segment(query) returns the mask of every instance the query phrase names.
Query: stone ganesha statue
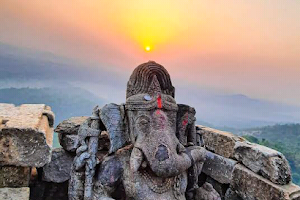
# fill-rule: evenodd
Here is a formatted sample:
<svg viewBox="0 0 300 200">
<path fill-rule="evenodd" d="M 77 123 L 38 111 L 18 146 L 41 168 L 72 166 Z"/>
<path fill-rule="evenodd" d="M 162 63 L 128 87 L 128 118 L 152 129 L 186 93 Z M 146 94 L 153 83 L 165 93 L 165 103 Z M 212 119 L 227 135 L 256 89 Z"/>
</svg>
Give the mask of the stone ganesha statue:
<svg viewBox="0 0 300 200">
<path fill-rule="evenodd" d="M 187 105 L 177 104 L 174 98 L 175 89 L 172 85 L 169 75 L 165 68 L 151 60 L 137 67 L 132 74 L 127 86 L 126 103 L 121 105 L 111 104 L 106 105 L 101 109 L 95 108 L 93 115 L 80 127 L 79 136 L 81 145 L 77 150 L 73 165 L 71 177 L 69 184 L 69 200 L 102 200 L 117 199 L 140 200 L 179 200 L 194 199 L 194 189 L 198 187 L 198 179 L 205 157 L 205 149 L 199 146 L 200 136 L 196 134 L 195 123 L 195 110 Z M 98 135 L 104 130 L 108 132 L 110 143 L 109 151 L 100 161 L 97 157 L 98 143 Z M 219 199 L 214 197 L 209 200 Z"/>
</svg>

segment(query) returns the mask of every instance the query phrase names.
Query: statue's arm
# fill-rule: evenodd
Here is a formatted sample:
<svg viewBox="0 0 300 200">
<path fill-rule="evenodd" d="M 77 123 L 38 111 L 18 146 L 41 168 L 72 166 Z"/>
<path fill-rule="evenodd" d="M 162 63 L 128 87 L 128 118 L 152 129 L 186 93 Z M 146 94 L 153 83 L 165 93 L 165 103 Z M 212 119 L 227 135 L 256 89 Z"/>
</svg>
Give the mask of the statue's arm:
<svg viewBox="0 0 300 200">
<path fill-rule="evenodd" d="M 93 190 L 94 196 L 93 200 L 111 200 L 113 199 L 111 195 L 116 189 L 117 187 L 121 182 L 121 177 L 123 173 L 122 165 L 118 158 L 114 155 L 105 158 L 99 167 L 99 170 L 95 178 L 95 182 Z"/>
</svg>

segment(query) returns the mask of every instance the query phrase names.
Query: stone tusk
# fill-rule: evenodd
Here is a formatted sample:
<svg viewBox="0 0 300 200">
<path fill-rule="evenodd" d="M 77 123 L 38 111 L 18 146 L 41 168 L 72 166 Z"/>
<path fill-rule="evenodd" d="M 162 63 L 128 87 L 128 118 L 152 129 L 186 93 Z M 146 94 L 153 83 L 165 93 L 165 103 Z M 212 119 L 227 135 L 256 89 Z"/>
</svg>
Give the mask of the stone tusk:
<svg viewBox="0 0 300 200">
<path fill-rule="evenodd" d="M 139 149 L 135 147 L 134 147 L 131 154 L 130 161 L 130 167 L 133 172 L 137 172 L 139 169 L 144 159 L 144 157 L 143 152 Z"/>
</svg>

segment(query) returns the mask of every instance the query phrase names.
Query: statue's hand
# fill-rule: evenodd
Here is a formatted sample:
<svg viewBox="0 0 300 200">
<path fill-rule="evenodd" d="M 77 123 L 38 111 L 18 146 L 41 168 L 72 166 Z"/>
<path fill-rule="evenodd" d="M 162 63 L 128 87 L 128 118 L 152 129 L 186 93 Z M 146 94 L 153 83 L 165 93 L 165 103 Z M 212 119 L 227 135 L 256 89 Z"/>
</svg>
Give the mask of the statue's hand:
<svg viewBox="0 0 300 200">
<path fill-rule="evenodd" d="M 81 143 L 81 145 L 76 151 L 76 155 L 74 161 L 75 170 L 78 171 L 84 167 L 84 166 L 88 166 L 90 170 L 94 170 L 95 167 L 97 163 L 96 156 L 97 155 L 90 154 L 88 151 L 88 147 L 84 141 L 84 139 Z"/>
<path fill-rule="evenodd" d="M 95 168 L 96 162 L 96 155 L 90 153 L 89 150 L 89 139 L 92 137 L 96 137 L 97 139 L 101 131 L 89 126 L 93 126 L 92 121 L 91 123 L 91 118 L 88 118 L 80 127 L 78 133 L 78 138 L 80 146 L 79 147 L 76 151 L 76 155 L 74 161 L 74 166 L 76 171 L 80 171 L 83 167 L 87 165 L 91 170 Z M 100 122 L 95 122 L 98 123 Z"/>
<path fill-rule="evenodd" d="M 192 157 L 195 163 L 198 162 L 203 162 L 205 161 L 206 151 L 203 147 L 197 146 L 190 146 L 186 148 L 187 153 L 189 153 Z"/>
<path fill-rule="evenodd" d="M 78 131 L 78 138 L 80 146 L 76 151 L 76 156 L 74 160 L 74 166 L 76 171 L 82 170 L 81 169 L 85 166 L 87 166 L 86 169 L 87 170 L 93 171 L 95 167 L 97 162 L 96 158 L 96 154 L 98 147 L 98 138 L 101 132 L 99 127 L 100 125 L 99 108 L 97 105 L 93 110 L 92 116 L 87 119 L 80 127 Z"/>
<path fill-rule="evenodd" d="M 83 168 L 86 164 L 89 158 L 90 158 L 90 154 L 88 152 L 88 148 L 86 144 L 81 146 L 76 150 L 76 155 L 74 161 L 74 166 L 76 171 L 78 171 Z"/>
</svg>

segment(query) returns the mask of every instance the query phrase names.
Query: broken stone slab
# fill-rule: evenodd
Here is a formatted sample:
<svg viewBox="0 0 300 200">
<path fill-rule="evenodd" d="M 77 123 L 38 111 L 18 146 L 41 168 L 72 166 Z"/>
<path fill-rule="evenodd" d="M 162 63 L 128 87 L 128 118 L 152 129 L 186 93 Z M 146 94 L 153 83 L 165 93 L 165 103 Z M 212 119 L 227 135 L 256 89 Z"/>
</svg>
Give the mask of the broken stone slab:
<svg viewBox="0 0 300 200">
<path fill-rule="evenodd" d="M 216 154 L 209 151 L 206 151 L 206 159 L 203 166 L 202 171 L 203 172 L 207 175 L 211 177 L 215 180 L 223 184 L 229 184 L 231 181 L 233 171 L 234 167 L 237 163 L 238 162 L 229 158 L 226 158 Z"/>
<path fill-rule="evenodd" d="M 74 156 L 66 151 L 62 148 L 57 148 L 52 151 L 52 155 L 51 162 L 45 165 L 42 170 L 42 180 L 48 182 L 61 183 L 66 181 L 70 179 L 70 174 L 71 168 L 74 158 Z"/>
<path fill-rule="evenodd" d="M 244 141 L 246 140 L 242 138 L 235 135 L 231 133 L 218 130 L 203 126 L 199 125 L 197 125 L 198 132 L 202 135 L 206 149 L 207 149 L 217 154 L 227 158 L 234 158 L 234 151 L 235 143 L 238 142 Z"/>
<path fill-rule="evenodd" d="M 283 185 L 288 184 L 291 180 L 291 170 L 288 162 L 283 154 L 277 151 L 264 146 L 247 142 L 237 142 L 235 148 L 234 157 L 239 161 L 243 163 L 243 164 L 254 172 L 268 179 L 274 183 Z"/>
<path fill-rule="evenodd" d="M 59 142 L 62 147 L 67 151 L 71 152 L 75 152 L 76 150 L 79 146 L 78 137 L 77 135 L 80 125 L 84 123 L 88 118 L 88 117 L 83 116 L 81 117 L 73 117 L 63 121 L 60 123 L 58 125 L 55 129 L 54 131 L 58 133 Z"/>
<path fill-rule="evenodd" d="M 51 150 L 53 139 L 53 129 L 54 115 L 51 111 L 50 107 L 43 104 L 24 104 L 20 106 L 15 106 L 12 104 L 4 104 L 0 103 L 0 145 L 1 149 L 0 156 L 0 165 L 11 165 L 27 167 L 28 166 L 37 167 L 41 167 L 50 162 L 51 154 Z"/>
<path fill-rule="evenodd" d="M 29 185 L 30 177 L 31 173 L 31 169 L 30 167 L 26 167 L 8 166 L 0 166 L 0 188 L 7 187 L 28 187 Z"/>
<path fill-rule="evenodd" d="M 9 188 L 5 187 L 7 188 L 0 188 L 0 199 L 3 200 L 29 200 L 29 195 L 30 191 L 29 187 L 13 188 Z"/>
<path fill-rule="evenodd" d="M 72 117 L 63 121 L 60 123 L 58 125 L 55 129 L 55 132 L 63 134 L 74 135 L 76 135 L 79 129 L 80 125 L 84 123 L 88 118 L 87 116 L 81 116 L 79 117 Z"/>
<path fill-rule="evenodd" d="M 55 132 L 59 133 L 58 134 L 60 144 L 66 151 L 71 152 L 76 152 L 76 150 L 79 146 L 78 133 L 79 127 L 84 123 L 88 123 L 86 124 L 90 125 L 91 121 L 88 117 L 73 117 L 63 121 L 55 128 Z M 98 150 L 101 151 L 108 151 L 110 144 L 108 133 L 106 131 L 102 131 L 99 137 L 99 141 Z"/>
<path fill-rule="evenodd" d="M 237 164 L 234 169 L 233 176 L 230 187 L 233 192 L 234 192 L 243 199 L 252 200 L 300 200 L 300 187 L 295 185 L 291 183 L 286 185 L 281 185 L 275 184 L 259 175 L 255 173 L 241 164 Z"/>
</svg>

